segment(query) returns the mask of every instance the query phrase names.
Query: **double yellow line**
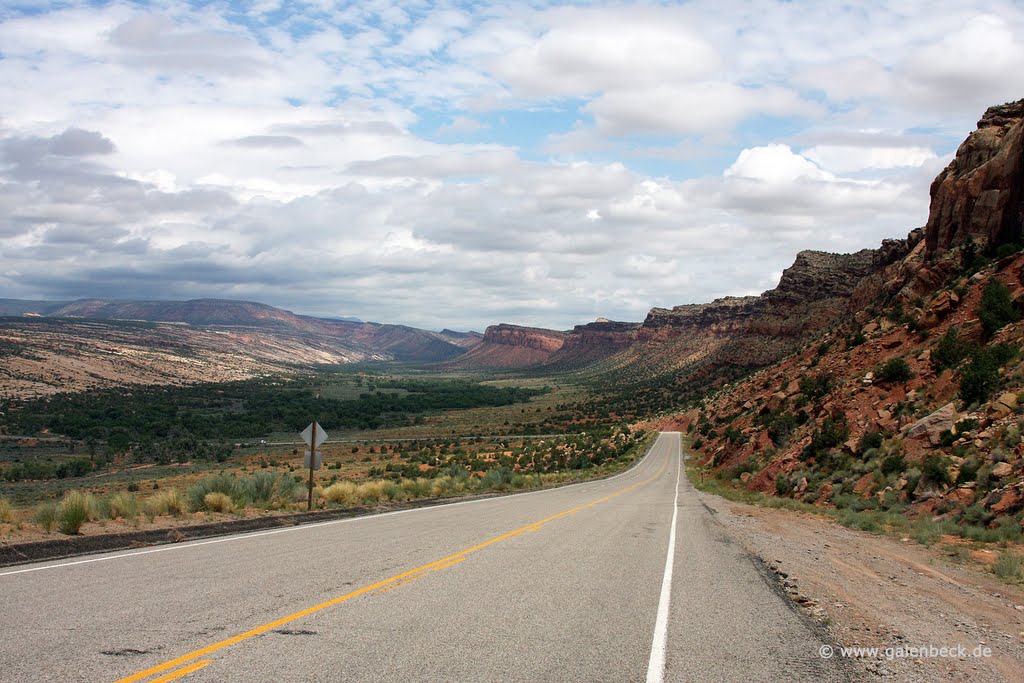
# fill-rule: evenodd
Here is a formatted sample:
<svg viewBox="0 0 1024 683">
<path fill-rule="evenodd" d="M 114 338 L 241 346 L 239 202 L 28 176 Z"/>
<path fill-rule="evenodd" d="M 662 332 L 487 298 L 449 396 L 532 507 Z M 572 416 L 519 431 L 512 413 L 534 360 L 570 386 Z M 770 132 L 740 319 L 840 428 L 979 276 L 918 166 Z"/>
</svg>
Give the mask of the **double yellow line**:
<svg viewBox="0 0 1024 683">
<path fill-rule="evenodd" d="M 518 528 L 438 560 L 404 572 L 260 626 L 232 637 L 185 654 L 161 664 L 120 679 L 114 683 L 134 683 L 165 672 L 169 672 L 146 683 L 164 683 L 175 680 L 201 669 L 210 664 L 212 660 L 199 660 L 210 654 L 359 596 L 376 591 L 385 592 L 425 576 L 430 572 L 445 569 L 461 562 L 470 554 L 526 532 L 538 531 L 545 524 L 597 505 L 624 494 L 659 478 L 667 468 L 671 458 L 667 458 L 662 466 L 654 476 L 593 501 L 575 507 Z M 186 667 L 176 668 L 190 662 Z"/>
</svg>

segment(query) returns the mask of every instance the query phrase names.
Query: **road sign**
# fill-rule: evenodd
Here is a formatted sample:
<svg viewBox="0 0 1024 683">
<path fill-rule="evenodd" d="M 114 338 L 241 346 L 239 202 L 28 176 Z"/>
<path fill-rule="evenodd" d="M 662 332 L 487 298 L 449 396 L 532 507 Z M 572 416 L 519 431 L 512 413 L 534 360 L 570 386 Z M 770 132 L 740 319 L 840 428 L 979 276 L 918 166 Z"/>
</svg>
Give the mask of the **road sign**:
<svg viewBox="0 0 1024 683">
<path fill-rule="evenodd" d="M 322 464 L 322 453 L 318 451 L 315 455 L 315 459 L 312 465 L 312 469 L 317 470 L 321 468 Z M 308 450 L 304 452 L 304 468 L 311 468 L 311 454 Z"/>
<path fill-rule="evenodd" d="M 319 447 L 323 442 L 327 440 L 328 435 L 317 422 L 315 431 L 316 437 L 316 444 L 311 443 L 314 431 L 313 428 L 313 422 L 300 434 L 305 443 L 315 448 Z"/>
</svg>

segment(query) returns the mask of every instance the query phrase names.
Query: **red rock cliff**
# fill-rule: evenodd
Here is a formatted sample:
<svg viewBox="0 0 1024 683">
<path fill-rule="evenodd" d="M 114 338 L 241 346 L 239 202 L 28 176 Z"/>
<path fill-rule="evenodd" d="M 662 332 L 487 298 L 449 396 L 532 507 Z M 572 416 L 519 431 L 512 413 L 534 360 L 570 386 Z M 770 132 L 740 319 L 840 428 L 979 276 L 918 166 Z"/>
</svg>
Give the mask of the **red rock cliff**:
<svg viewBox="0 0 1024 683">
<path fill-rule="evenodd" d="M 927 258 L 932 261 L 949 249 L 972 239 L 982 248 L 1020 241 L 1024 216 L 1024 99 L 989 108 L 978 123 L 978 127 L 960 146 L 953 161 L 935 180 L 931 187 L 931 201 L 926 233 Z"/>
</svg>

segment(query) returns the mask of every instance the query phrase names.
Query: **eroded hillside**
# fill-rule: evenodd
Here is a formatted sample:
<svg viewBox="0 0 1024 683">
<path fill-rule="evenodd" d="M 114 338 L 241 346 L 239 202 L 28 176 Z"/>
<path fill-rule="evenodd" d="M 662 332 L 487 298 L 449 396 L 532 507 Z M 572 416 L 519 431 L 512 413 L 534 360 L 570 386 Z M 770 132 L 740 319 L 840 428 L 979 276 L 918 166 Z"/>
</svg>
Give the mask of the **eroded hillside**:
<svg viewBox="0 0 1024 683">
<path fill-rule="evenodd" d="M 660 421 L 661 426 L 681 429 L 690 435 L 704 467 L 739 486 L 824 505 L 923 514 L 1019 536 L 1024 508 L 1024 361 L 1019 354 L 1024 334 L 1024 255 L 1021 251 L 1022 188 L 1024 184 L 1023 101 L 991 108 L 932 187 L 931 211 L 924 234 L 912 233 L 906 244 L 910 252 L 862 279 L 842 301 L 849 315 L 837 319 L 797 352 L 715 392 L 678 416 Z"/>
</svg>

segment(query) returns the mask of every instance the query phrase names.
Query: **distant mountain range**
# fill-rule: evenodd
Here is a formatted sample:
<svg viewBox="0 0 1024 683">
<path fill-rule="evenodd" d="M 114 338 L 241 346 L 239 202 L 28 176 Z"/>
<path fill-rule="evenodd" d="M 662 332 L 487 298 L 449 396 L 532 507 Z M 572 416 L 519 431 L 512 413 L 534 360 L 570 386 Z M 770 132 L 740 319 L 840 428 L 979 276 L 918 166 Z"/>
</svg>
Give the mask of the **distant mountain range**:
<svg viewBox="0 0 1024 683">
<path fill-rule="evenodd" d="M 431 363 L 447 361 L 464 354 L 483 338 L 480 333 L 434 332 L 411 327 L 300 315 L 261 303 L 220 299 L 200 299 L 185 301 L 132 301 L 93 299 L 65 301 L 0 300 L 0 356 L 5 360 L 0 370 L 0 393 L 23 395 L 122 383 L 230 379 L 301 367 L 379 361 Z"/>
<path fill-rule="evenodd" d="M 0 316 L 37 316 L 53 318 L 78 318 L 90 320 L 113 320 L 176 323 L 205 328 L 221 327 L 252 328 L 283 333 L 327 336 L 384 360 L 419 361 L 440 361 L 459 355 L 483 336 L 478 333 L 460 333 L 447 330 L 438 333 L 405 326 L 363 322 L 354 318 L 324 318 L 302 315 L 256 302 L 212 298 L 178 301 L 83 299 L 72 301 L 41 301 L 0 299 Z"/>
</svg>

